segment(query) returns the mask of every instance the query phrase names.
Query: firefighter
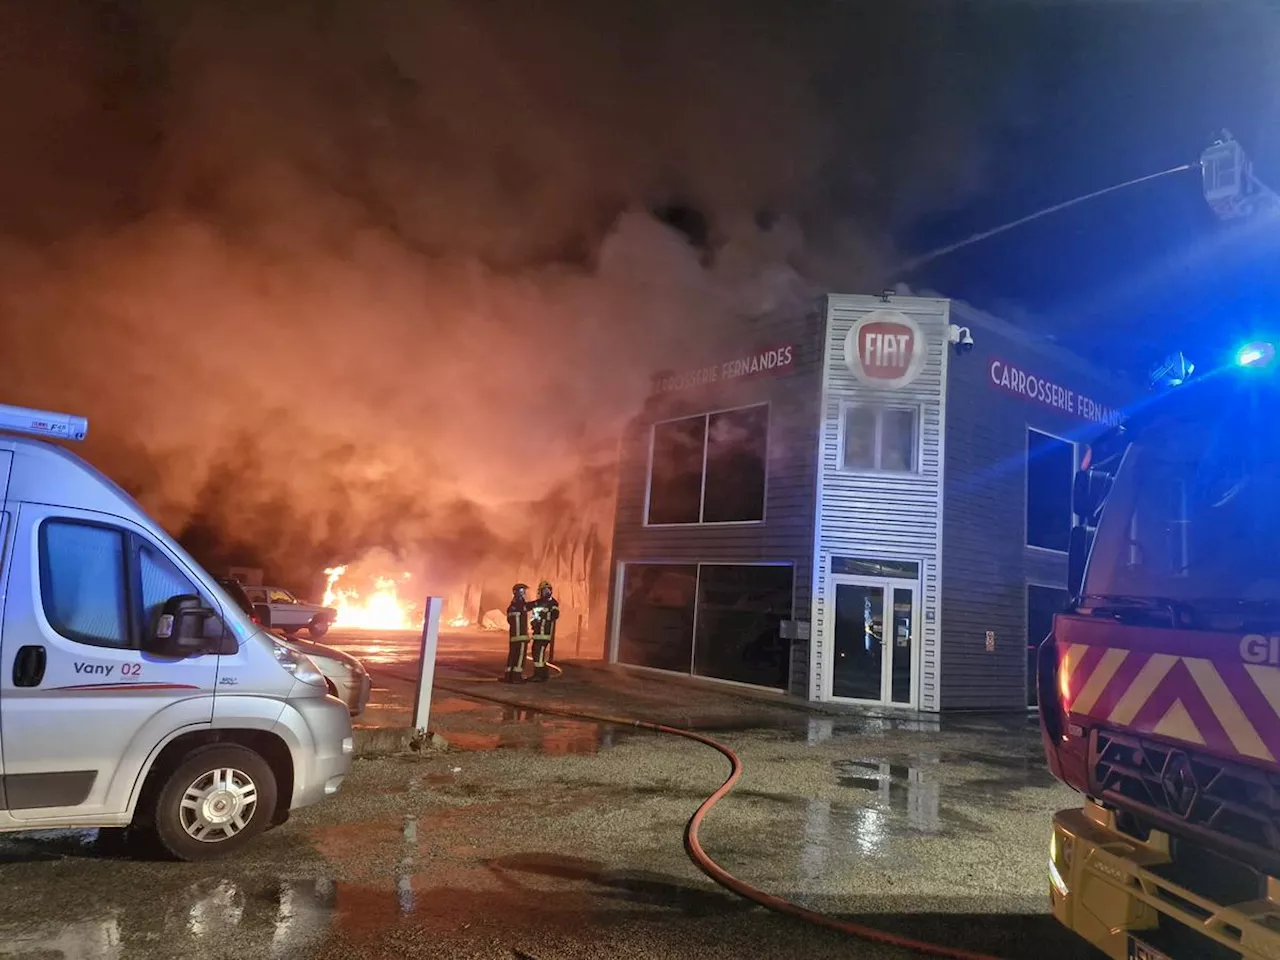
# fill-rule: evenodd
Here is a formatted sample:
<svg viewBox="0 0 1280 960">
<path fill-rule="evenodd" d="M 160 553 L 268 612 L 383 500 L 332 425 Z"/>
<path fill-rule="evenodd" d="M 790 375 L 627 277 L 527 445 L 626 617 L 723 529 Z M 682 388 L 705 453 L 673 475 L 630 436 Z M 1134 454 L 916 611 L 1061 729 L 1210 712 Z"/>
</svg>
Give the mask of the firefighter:
<svg viewBox="0 0 1280 960">
<path fill-rule="evenodd" d="M 517 583 L 512 588 L 513 598 L 507 609 L 507 617 L 509 624 L 509 650 L 505 673 L 501 681 L 508 683 L 519 683 L 524 681 L 523 665 L 529 638 L 530 614 L 532 606 L 526 598 L 527 584 Z"/>
<path fill-rule="evenodd" d="M 549 679 L 549 651 L 554 639 L 556 622 L 559 616 L 559 605 L 553 594 L 553 588 L 549 581 L 543 580 L 539 583 L 537 597 L 532 605 L 531 622 L 533 645 L 534 670 L 533 681 L 544 682 Z"/>
</svg>

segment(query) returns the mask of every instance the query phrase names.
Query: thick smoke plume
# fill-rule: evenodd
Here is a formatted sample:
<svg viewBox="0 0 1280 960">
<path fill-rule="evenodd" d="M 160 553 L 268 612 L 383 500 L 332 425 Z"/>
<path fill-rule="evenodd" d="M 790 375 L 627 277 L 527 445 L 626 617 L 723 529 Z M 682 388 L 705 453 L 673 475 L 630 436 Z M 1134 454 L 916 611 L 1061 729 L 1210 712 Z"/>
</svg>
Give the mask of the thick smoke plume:
<svg viewBox="0 0 1280 960">
<path fill-rule="evenodd" d="M 937 72 L 895 31 L 892 55 L 876 41 L 876 11 L 853 4 L 779 4 L 771 15 L 725 0 L 634 5 L 393 0 L 234 2 L 68 2 L 0 5 L 0 142 L 0 401 L 88 414 L 91 457 L 206 558 L 262 564 L 297 583 L 370 547 L 415 552 L 429 571 L 481 565 L 507 548 L 536 556 L 525 501 L 572 514 L 571 490 L 609 491 L 592 470 L 613 457 L 615 429 L 644 396 L 653 367 L 697 346 L 704 332 L 836 285 L 855 290 L 879 280 L 885 248 L 874 228 L 905 217 L 903 171 L 918 175 L 910 204 L 943 203 L 971 185 L 979 156 L 970 118 L 954 102 L 927 141 L 899 135 L 901 105 L 882 91 L 926 93 Z M 926 55 L 964 24 L 950 17 L 936 4 L 918 43 Z M 964 85 L 963 67 L 951 63 L 945 89 Z"/>
</svg>

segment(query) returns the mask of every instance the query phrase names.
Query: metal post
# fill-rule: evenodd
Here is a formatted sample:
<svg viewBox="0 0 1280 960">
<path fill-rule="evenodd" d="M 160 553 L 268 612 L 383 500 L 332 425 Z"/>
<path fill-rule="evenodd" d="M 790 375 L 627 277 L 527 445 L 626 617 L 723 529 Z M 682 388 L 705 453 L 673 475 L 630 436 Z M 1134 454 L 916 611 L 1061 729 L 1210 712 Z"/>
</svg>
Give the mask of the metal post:
<svg viewBox="0 0 1280 960">
<path fill-rule="evenodd" d="M 440 597 L 427 597 L 425 609 L 413 722 L 414 729 L 424 733 L 428 726 L 434 674 L 437 656 L 439 624 L 444 599 Z"/>
<path fill-rule="evenodd" d="M 575 647 L 575 658 L 580 659 L 581 647 L 583 628 L 583 615 L 579 613 L 577 623 L 577 629 Z"/>
</svg>

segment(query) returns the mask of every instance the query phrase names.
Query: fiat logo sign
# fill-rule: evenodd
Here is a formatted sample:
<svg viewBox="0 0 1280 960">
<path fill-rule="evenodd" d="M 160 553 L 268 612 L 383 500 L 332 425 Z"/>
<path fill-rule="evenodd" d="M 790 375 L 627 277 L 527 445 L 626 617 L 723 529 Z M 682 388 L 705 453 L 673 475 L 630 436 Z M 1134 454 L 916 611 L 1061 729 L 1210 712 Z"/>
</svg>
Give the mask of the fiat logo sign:
<svg viewBox="0 0 1280 960">
<path fill-rule="evenodd" d="M 924 364 L 927 348 L 918 324 L 906 314 L 892 310 L 876 310 L 864 316 L 854 323 L 844 340 L 844 360 L 851 373 L 860 381 L 870 386 L 893 388 L 905 387 L 917 378 Z"/>
</svg>

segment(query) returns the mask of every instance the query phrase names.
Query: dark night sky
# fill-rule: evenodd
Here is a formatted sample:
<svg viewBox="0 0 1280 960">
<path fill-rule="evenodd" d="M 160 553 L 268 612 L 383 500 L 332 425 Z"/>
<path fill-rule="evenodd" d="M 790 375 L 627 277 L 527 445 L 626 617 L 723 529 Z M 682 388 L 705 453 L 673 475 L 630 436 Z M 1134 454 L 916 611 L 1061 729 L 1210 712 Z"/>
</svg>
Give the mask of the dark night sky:
<svg viewBox="0 0 1280 960">
<path fill-rule="evenodd" d="M 641 5 L 399 0 L 11 0 L 0 7 L 0 377 L 6 402 L 89 414 L 93 425 L 86 455 L 129 486 L 171 530 L 198 518 L 218 538 L 265 544 L 272 564 L 311 571 L 373 545 L 440 550 L 442 563 L 492 543 L 490 507 L 544 495 L 584 458 L 612 455 L 611 436 L 644 396 L 651 370 L 725 317 L 772 308 L 815 290 L 878 291 L 901 259 L 1081 193 L 1195 158 L 1217 129 L 1229 126 L 1280 184 L 1280 14 L 1273 3 L 1112 0 L 775 0 L 655 0 Z M 1273 312 L 1280 228 L 1218 225 L 1188 173 L 1040 221 L 927 266 L 913 282 L 1000 313 L 1011 302 L 1043 315 L 1043 330 L 1100 358 L 1150 361 L 1171 345 L 1198 356 Z M 652 212 L 685 207 L 708 249 L 696 249 Z M 497 541 L 521 534 L 504 521 Z"/>
<path fill-rule="evenodd" d="M 1261 178 L 1280 184 L 1280 6 L 1262 3 L 1167 3 L 1006 5 L 1005 29 L 1021 34 L 1035 50 L 1036 118 L 1023 131 L 989 140 L 993 161 L 985 188 L 957 211 L 921 219 L 906 231 L 903 242 L 914 252 L 931 248 L 1075 196 L 1194 159 L 1219 128 L 1228 127 L 1253 155 Z M 921 268 L 921 277 L 938 290 L 996 308 L 1004 300 L 1022 304 L 1044 317 L 1046 329 L 1104 361 L 1128 354 L 1143 366 L 1158 359 L 1159 350 L 1183 348 L 1203 364 L 1278 314 L 1280 224 L 1221 224 L 1203 201 L 1197 173 L 1185 173 L 1131 188 L 1021 227 Z"/>
</svg>

